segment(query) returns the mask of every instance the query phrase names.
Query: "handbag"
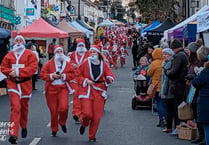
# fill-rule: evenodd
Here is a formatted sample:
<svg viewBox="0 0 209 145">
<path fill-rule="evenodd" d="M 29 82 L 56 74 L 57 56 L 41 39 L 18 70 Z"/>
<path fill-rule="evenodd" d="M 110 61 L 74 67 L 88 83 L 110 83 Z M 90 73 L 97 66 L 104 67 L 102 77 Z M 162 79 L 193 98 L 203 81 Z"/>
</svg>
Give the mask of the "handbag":
<svg viewBox="0 0 209 145">
<path fill-rule="evenodd" d="M 187 99 L 187 103 L 192 103 L 193 101 L 194 96 L 196 91 L 196 88 L 192 85 L 191 84 L 188 94 Z"/>
<path fill-rule="evenodd" d="M 157 88 L 157 86 L 153 84 L 150 84 L 147 91 L 147 95 L 154 98 L 156 94 Z"/>
<path fill-rule="evenodd" d="M 193 110 L 190 103 L 187 103 L 183 101 L 178 107 L 178 118 L 181 120 L 193 120 L 194 118 Z"/>
</svg>

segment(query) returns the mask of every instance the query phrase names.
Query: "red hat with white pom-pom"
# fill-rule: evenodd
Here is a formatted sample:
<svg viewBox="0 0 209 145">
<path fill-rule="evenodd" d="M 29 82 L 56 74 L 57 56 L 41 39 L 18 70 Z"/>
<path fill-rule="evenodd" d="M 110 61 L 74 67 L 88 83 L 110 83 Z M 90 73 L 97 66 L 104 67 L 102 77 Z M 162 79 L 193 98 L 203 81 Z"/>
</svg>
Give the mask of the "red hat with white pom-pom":
<svg viewBox="0 0 209 145">
<path fill-rule="evenodd" d="M 97 45 L 91 45 L 90 51 L 93 50 L 98 51 L 96 52 L 101 53 L 101 47 Z"/>
<path fill-rule="evenodd" d="M 54 48 L 54 52 L 53 50 L 54 54 L 59 50 L 65 51 L 63 50 L 63 46 L 61 45 L 55 45 Z"/>
</svg>

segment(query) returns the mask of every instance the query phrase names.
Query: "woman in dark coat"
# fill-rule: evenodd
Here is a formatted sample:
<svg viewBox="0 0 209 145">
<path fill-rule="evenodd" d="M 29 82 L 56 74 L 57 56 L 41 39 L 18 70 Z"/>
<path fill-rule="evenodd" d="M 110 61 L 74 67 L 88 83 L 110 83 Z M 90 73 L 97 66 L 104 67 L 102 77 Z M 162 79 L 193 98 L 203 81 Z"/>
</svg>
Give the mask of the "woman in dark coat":
<svg viewBox="0 0 209 145">
<path fill-rule="evenodd" d="M 204 65 L 204 69 L 200 72 L 200 74 L 196 76 L 192 82 L 193 86 L 197 89 L 199 90 L 199 94 L 197 100 L 197 121 L 203 124 L 203 126 L 205 134 L 205 140 L 207 145 L 209 145 L 209 109 L 208 105 L 209 107 L 209 59 L 208 61 L 209 55 L 209 48 L 203 46 L 197 51 L 198 59 L 200 59 L 202 61 L 206 61 Z M 204 51 L 201 50 L 204 49 Z"/>
</svg>

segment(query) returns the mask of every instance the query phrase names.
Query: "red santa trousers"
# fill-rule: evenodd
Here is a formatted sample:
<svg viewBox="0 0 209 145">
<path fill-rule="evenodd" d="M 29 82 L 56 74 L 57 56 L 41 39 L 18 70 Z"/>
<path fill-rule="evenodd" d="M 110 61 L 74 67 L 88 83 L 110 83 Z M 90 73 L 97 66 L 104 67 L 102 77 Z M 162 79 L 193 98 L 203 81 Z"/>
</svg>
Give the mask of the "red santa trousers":
<svg viewBox="0 0 209 145">
<path fill-rule="evenodd" d="M 73 116 L 76 115 L 80 118 L 81 111 L 81 107 L 80 100 L 78 98 L 79 91 L 78 88 L 78 84 L 74 83 L 71 83 L 72 88 L 76 91 L 73 93 L 73 99 L 72 114 Z"/>
<path fill-rule="evenodd" d="M 105 101 L 103 97 L 99 93 L 95 93 L 95 91 L 94 90 L 95 97 L 92 98 L 94 99 L 86 99 L 84 98 L 80 99 L 81 105 L 81 120 L 82 126 L 83 126 L 87 127 L 89 124 L 89 139 L 91 139 L 95 138 L 97 130 L 98 130 L 99 125 L 101 118 L 103 114 Z"/>
<path fill-rule="evenodd" d="M 11 106 L 10 123 L 13 125 L 10 125 L 9 130 L 9 135 L 11 136 L 13 135 L 17 137 L 18 139 L 19 125 L 24 129 L 27 128 L 28 116 L 28 106 L 29 98 L 24 98 L 20 99 L 19 95 L 13 92 L 9 92 Z"/>
<path fill-rule="evenodd" d="M 121 65 L 125 64 L 125 57 L 120 57 L 120 63 Z"/>
<path fill-rule="evenodd" d="M 46 92 L 46 99 L 48 107 L 49 107 L 51 119 L 51 129 L 53 132 L 57 132 L 58 130 L 58 124 L 60 124 L 62 126 L 66 125 L 67 117 L 68 119 L 69 103 L 69 92 L 67 87 L 65 86 L 61 86 L 57 85 L 53 87 L 51 87 L 51 89 L 56 89 L 56 91 L 50 91 L 50 89 Z"/>
</svg>

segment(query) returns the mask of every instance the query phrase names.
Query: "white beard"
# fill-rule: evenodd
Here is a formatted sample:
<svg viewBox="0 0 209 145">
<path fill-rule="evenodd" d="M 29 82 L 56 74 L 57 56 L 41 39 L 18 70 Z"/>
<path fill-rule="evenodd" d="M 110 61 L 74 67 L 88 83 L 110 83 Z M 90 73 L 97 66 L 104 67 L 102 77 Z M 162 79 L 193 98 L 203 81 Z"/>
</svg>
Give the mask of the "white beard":
<svg viewBox="0 0 209 145">
<path fill-rule="evenodd" d="M 93 63 L 94 65 L 98 65 L 100 63 L 99 59 L 97 55 L 91 55 L 93 56 L 89 56 L 89 58 L 92 64 Z"/>
<path fill-rule="evenodd" d="M 26 47 L 22 44 L 15 44 L 13 47 L 13 51 L 16 53 L 21 53 L 25 48 Z"/>
<path fill-rule="evenodd" d="M 79 54 L 82 54 L 86 52 L 87 51 L 85 47 L 79 48 L 81 47 L 77 47 L 76 50 Z"/>
<path fill-rule="evenodd" d="M 63 54 L 58 54 L 56 53 L 54 57 L 55 57 L 55 62 L 58 64 L 65 60 L 65 55 Z"/>
</svg>

